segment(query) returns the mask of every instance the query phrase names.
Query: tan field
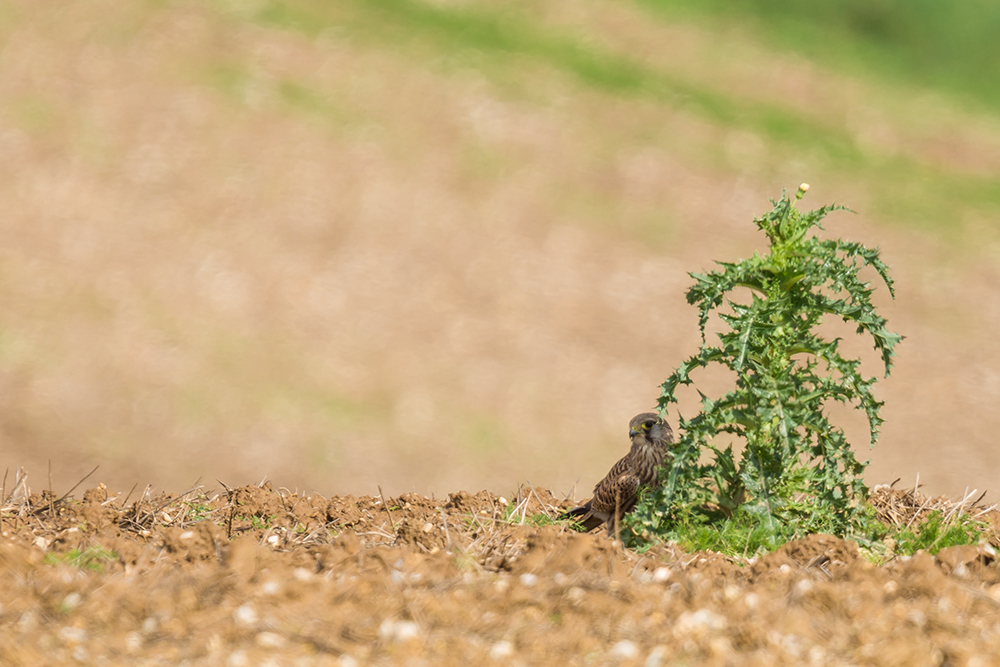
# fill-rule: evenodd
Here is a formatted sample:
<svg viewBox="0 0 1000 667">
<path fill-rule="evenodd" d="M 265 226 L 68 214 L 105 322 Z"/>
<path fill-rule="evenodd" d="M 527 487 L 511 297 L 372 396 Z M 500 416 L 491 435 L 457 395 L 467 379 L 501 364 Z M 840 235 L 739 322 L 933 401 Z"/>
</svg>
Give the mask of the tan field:
<svg viewBox="0 0 1000 667">
<path fill-rule="evenodd" d="M 350 30 L 366 21 L 364 2 L 330 8 L 329 25 L 310 31 L 254 19 L 252 3 L 7 3 L 0 24 L 0 449 L 3 467 L 27 469 L 33 488 L 66 489 L 99 464 L 95 478 L 117 488 L 187 489 L 199 480 L 237 485 L 268 478 L 287 488 L 332 495 L 416 492 L 441 497 L 459 489 L 508 491 L 527 481 L 561 496 L 583 496 L 625 449 L 629 417 L 655 406 L 660 382 L 699 344 L 694 311 L 683 298 L 693 272 L 764 249 L 752 222 L 783 189 L 812 183 L 805 206 L 844 202 L 859 213 L 828 217 L 828 232 L 881 247 L 897 281 L 898 300 L 879 299 L 892 327 L 905 336 L 892 377 L 879 385 L 887 419 L 880 443 L 869 455 L 862 421 L 843 415 L 861 458 L 872 457 L 868 482 L 920 481 L 928 492 L 959 496 L 969 487 L 997 492 L 1000 418 L 1000 245 L 996 204 L 974 193 L 993 187 L 1000 164 L 1000 121 L 927 92 L 849 78 L 793 56 L 775 54 L 745 34 L 651 20 L 633 6 L 562 0 L 517 5 L 518 12 L 546 30 L 637 62 L 683 93 L 611 94 L 572 77 L 543 52 L 499 60 L 488 52 Z M 788 115 L 850 144 L 856 168 L 818 144 L 779 142 L 739 114 L 778 102 Z M 736 120 L 714 118 L 695 103 L 701 93 L 728 101 Z M 707 378 L 707 390 L 720 390 L 722 378 Z M 682 408 L 692 417 L 696 394 Z"/>
</svg>

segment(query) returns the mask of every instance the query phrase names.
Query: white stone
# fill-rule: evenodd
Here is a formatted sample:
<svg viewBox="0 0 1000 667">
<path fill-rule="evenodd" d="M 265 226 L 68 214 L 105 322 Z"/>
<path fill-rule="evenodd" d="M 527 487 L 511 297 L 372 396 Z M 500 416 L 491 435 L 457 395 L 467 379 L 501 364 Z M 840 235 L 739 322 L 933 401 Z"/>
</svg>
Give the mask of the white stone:
<svg viewBox="0 0 1000 667">
<path fill-rule="evenodd" d="M 257 634 L 255 640 L 257 645 L 263 648 L 279 648 L 285 645 L 286 641 L 282 635 L 274 632 L 265 631 Z"/>
<path fill-rule="evenodd" d="M 133 631 L 126 634 L 125 639 L 125 648 L 128 653 L 133 653 L 139 650 L 142 645 L 142 636 L 137 632 Z"/>
<path fill-rule="evenodd" d="M 17 624 L 18 629 L 22 632 L 26 632 L 35 628 L 37 624 L 37 616 L 35 612 L 29 610 L 21 615 Z"/>
<path fill-rule="evenodd" d="M 243 626 L 250 626 L 256 623 L 259 617 L 257 611 L 249 604 L 244 604 L 237 608 L 234 612 L 233 616 L 237 624 Z"/>
<path fill-rule="evenodd" d="M 79 628 L 71 626 L 66 626 L 61 628 L 58 634 L 61 639 L 69 643 L 78 643 L 83 642 L 86 638 L 86 632 L 83 628 Z"/>
<path fill-rule="evenodd" d="M 512 655 L 514 651 L 514 646 L 508 641 L 502 640 L 497 642 L 491 647 L 489 655 L 492 660 L 501 660 Z"/>
<path fill-rule="evenodd" d="M 613 645 L 608 654 L 613 658 L 626 660 L 635 658 L 638 654 L 639 650 L 635 643 L 629 640 L 622 640 Z"/>
<path fill-rule="evenodd" d="M 687 611 L 681 614 L 674 625 L 674 633 L 678 638 L 697 637 L 703 637 L 711 631 L 716 631 L 724 629 L 727 623 L 724 617 L 708 609 L 701 609 L 694 611 Z"/>
<path fill-rule="evenodd" d="M 657 646 L 650 652 L 645 661 L 644 667 L 660 667 L 663 663 L 663 661 L 666 651 L 665 647 L 661 646 Z"/>
<path fill-rule="evenodd" d="M 387 619 L 381 623 L 378 633 L 380 638 L 387 641 L 401 642 L 417 638 L 420 634 L 420 628 L 418 624 L 412 621 L 404 620 L 395 621 Z"/>
</svg>

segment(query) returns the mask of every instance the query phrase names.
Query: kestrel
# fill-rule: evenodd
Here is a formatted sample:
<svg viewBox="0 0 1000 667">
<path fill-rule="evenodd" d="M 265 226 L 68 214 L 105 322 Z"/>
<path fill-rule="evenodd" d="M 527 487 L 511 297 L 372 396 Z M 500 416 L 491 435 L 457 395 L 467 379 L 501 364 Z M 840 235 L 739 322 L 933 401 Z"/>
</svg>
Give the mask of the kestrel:
<svg viewBox="0 0 1000 667">
<path fill-rule="evenodd" d="M 644 485 L 656 485 L 658 469 L 670 457 L 669 446 L 674 442 L 671 427 L 654 413 L 642 413 L 631 419 L 629 433 L 632 443 L 629 453 L 617 462 L 605 477 L 595 486 L 592 498 L 583 505 L 569 510 L 564 514 L 564 518 L 576 517 L 579 524 L 589 531 L 606 523 L 608 536 L 618 537 L 620 519 L 633 509 L 638 499 L 640 487 Z"/>
</svg>

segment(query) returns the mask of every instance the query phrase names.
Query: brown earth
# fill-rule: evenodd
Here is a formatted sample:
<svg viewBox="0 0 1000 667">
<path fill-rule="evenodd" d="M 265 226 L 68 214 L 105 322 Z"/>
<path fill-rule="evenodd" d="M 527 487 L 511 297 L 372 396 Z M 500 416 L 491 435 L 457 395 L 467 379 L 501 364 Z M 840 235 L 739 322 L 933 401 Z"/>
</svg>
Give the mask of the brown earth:
<svg viewBox="0 0 1000 667">
<path fill-rule="evenodd" d="M 601 535 L 580 533 L 551 519 L 570 504 L 541 489 L 523 487 L 508 500 L 487 491 L 453 493 L 441 500 L 408 493 L 394 498 L 301 496 L 266 484 L 210 493 L 197 489 L 186 494 L 112 493 L 102 484 L 77 499 L 30 492 L 22 483 L 4 498 L 0 555 L 3 597 L 0 609 L 0 663 L 7 665 L 73 664 L 352 665 L 600 664 L 641 665 L 990 665 L 1000 659 L 1000 571 L 991 545 L 956 547 L 873 565 L 853 542 L 814 534 L 759 558 L 739 561 L 712 553 L 686 553 L 667 545 L 636 555 Z"/>
</svg>

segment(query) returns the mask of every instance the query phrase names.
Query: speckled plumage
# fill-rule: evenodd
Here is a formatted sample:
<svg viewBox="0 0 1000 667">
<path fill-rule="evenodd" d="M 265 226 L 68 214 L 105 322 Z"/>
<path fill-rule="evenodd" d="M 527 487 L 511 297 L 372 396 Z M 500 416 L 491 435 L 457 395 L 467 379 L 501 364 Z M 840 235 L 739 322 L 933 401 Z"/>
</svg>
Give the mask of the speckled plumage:
<svg viewBox="0 0 1000 667">
<path fill-rule="evenodd" d="M 630 452 L 617 462 L 603 479 L 595 486 L 592 498 L 581 506 L 569 510 L 563 517 L 577 517 L 577 521 L 589 531 L 606 523 L 608 536 L 618 536 L 618 525 L 621 518 L 635 507 L 640 486 L 657 484 L 657 470 L 670 457 L 669 446 L 674 442 L 671 427 L 654 413 L 642 413 L 631 419 L 629 432 L 632 442 Z"/>
</svg>

